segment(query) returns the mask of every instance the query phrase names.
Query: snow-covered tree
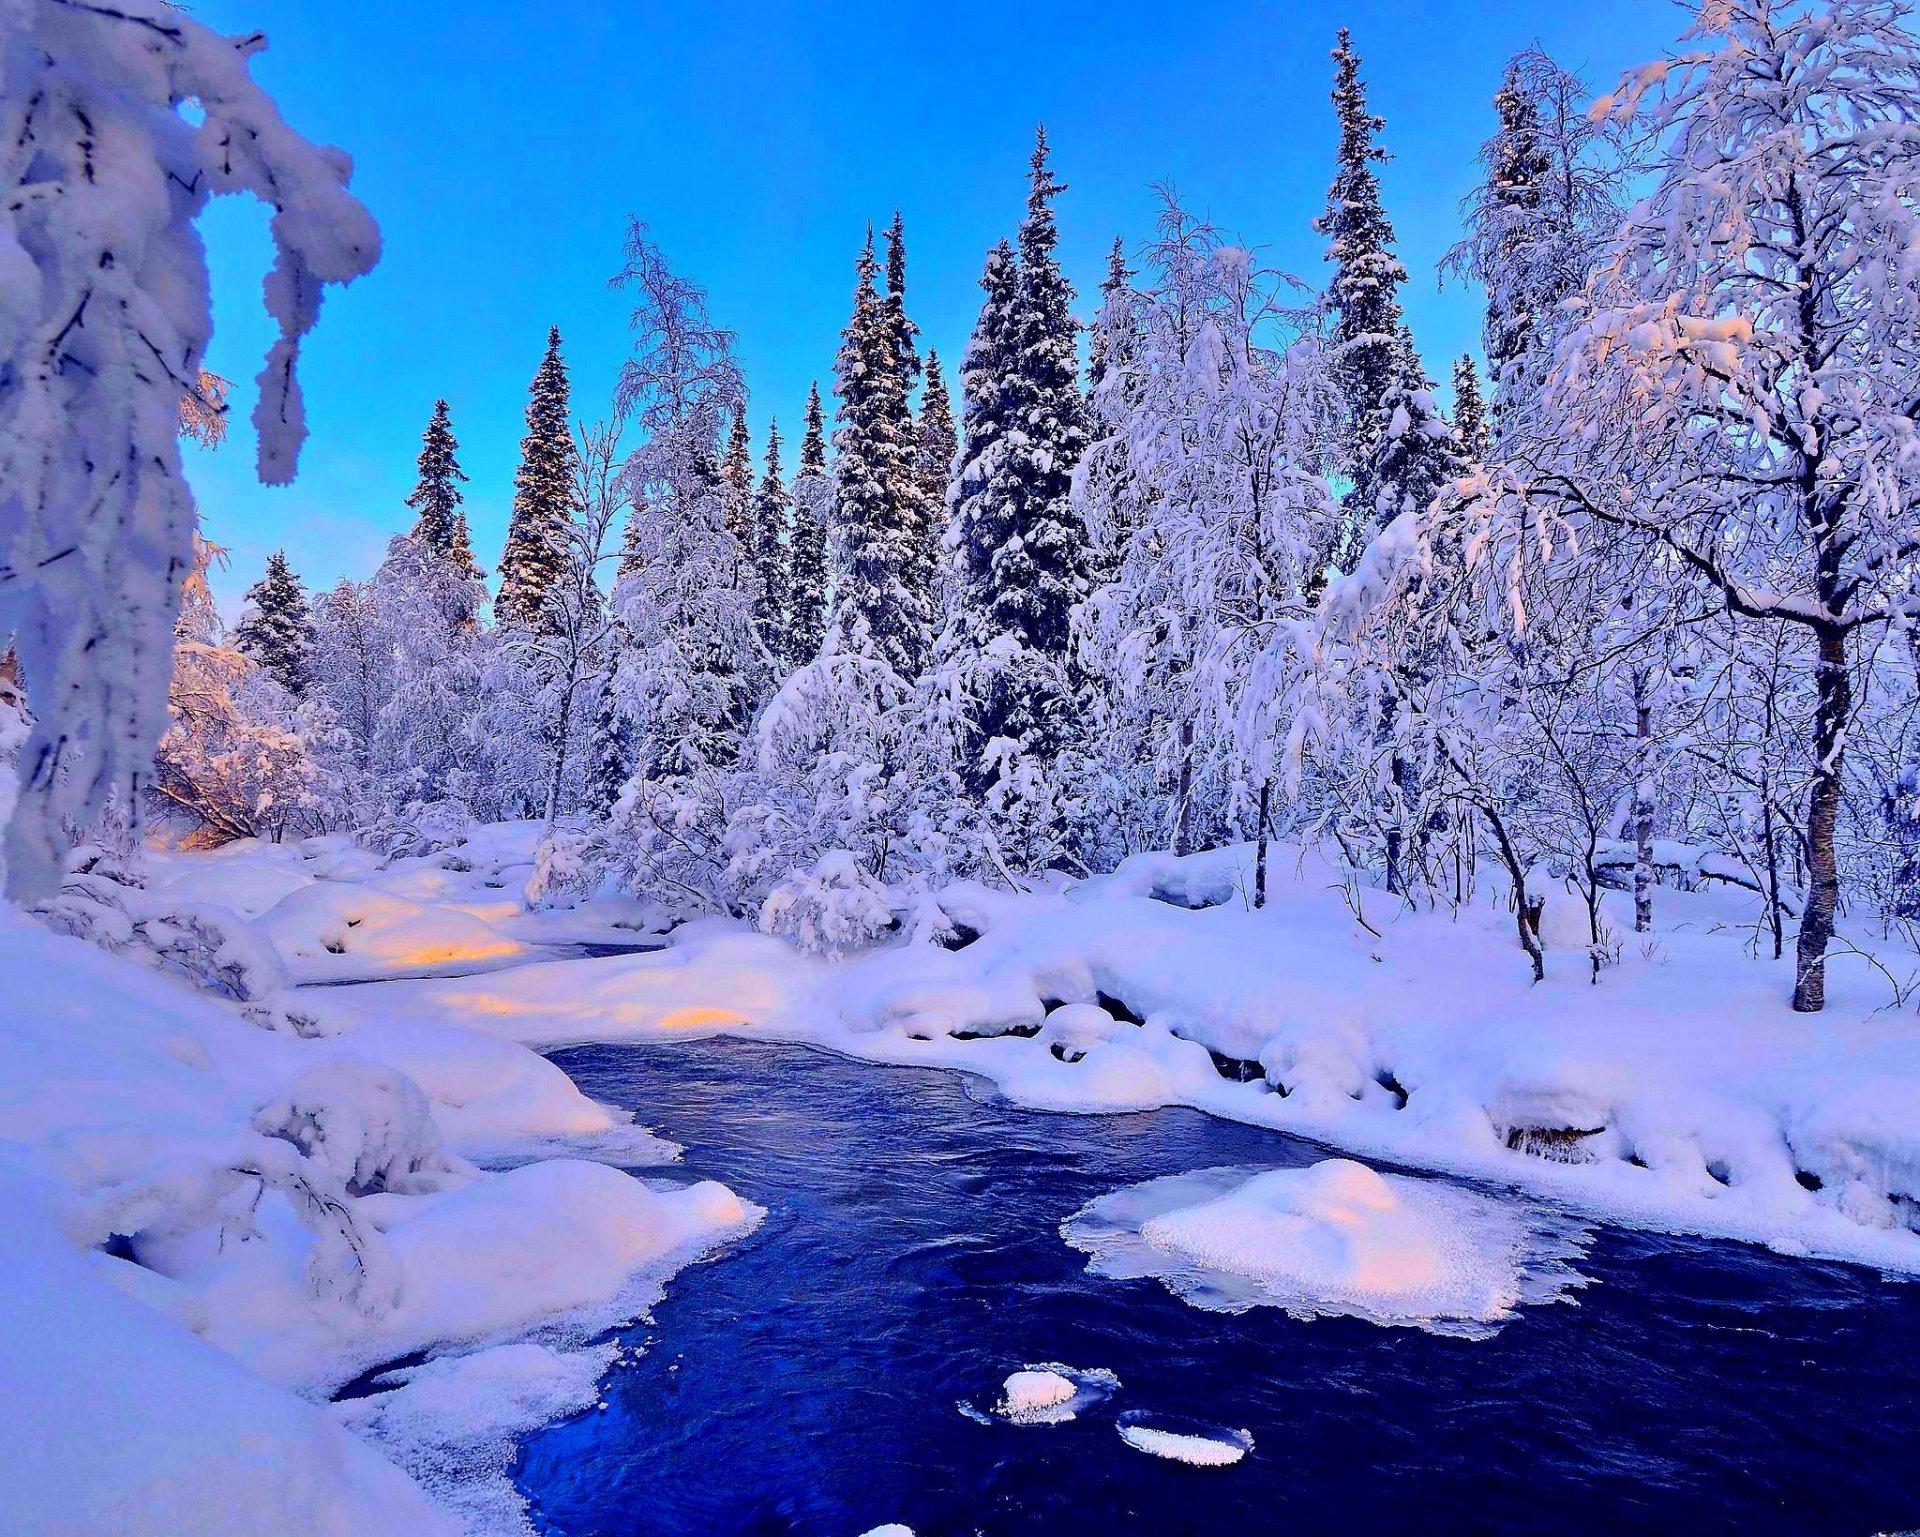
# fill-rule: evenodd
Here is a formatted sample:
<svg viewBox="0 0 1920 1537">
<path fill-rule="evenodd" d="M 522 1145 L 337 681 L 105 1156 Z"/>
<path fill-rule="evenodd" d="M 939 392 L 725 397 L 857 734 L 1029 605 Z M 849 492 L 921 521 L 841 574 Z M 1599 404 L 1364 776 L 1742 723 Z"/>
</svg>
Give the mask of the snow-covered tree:
<svg viewBox="0 0 1920 1537">
<path fill-rule="evenodd" d="M 264 576 L 246 592 L 246 609 L 232 636 L 233 648 L 267 670 L 292 697 L 304 697 L 309 683 L 308 656 L 313 638 L 309 599 L 298 575 L 291 570 L 283 549 L 270 554 Z"/>
<path fill-rule="evenodd" d="M 752 551 L 755 541 L 753 522 L 753 500 L 754 486 L 750 440 L 743 400 L 735 404 L 720 472 L 725 485 L 728 530 L 743 551 Z"/>
<path fill-rule="evenodd" d="M 1522 472 L 1521 505 L 1600 524 L 1663 549 L 1745 625 L 1794 627 L 1810 644 L 1815 704 L 1803 841 L 1810 886 L 1800 925 L 1794 1007 L 1814 1012 L 1825 1004 L 1825 960 L 1840 896 L 1836 845 L 1858 657 L 1891 627 L 1904 628 L 1920 609 L 1914 430 L 1920 411 L 1920 266 L 1899 255 L 1920 243 L 1920 143 L 1910 131 L 1920 55 L 1901 6 L 1882 0 L 1836 0 L 1807 6 L 1733 0 L 1701 10 L 1685 55 L 1628 77 L 1606 108 L 1657 136 L 1663 153 L 1658 185 L 1633 211 L 1595 283 L 1556 390 L 1562 422 L 1579 446 L 1578 456 L 1535 444 Z"/>
<path fill-rule="evenodd" d="M 793 499 L 782 476 L 781 439 L 776 421 L 770 421 L 761 478 L 754 494 L 752 524 L 753 540 L 752 557 L 756 575 L 755 623 L 763 647 L 782 673 L 794 666 L 791 628 L 793 608 L 787 539 L 793 516 Z"/>
<path fill-rule="evenodd" d="M 495 603 L 496 619 L 503 625 L 532 629 L 542 627 L 545 596 L 565 571 L 576 477 L 570 416 L 570 389 L 558 327 L 550 328 L 546 351 L 531 385 L 521 457 L 515 477 L 515 496 L 500 568 L 501 583 Z"/>
<path fill-rule="evenodd" d="M 484 576 L 474 556 L 460 485 L 469 479 L 456 461 L 458 444 L 452 431 L 447 400 L 441 399 L 435 403 L 419 454 L 417 484 L 405 503 L 418 514 L 411 537 L 456 572 L 478 583 Z"/>
<path fill-rule="evenodd" d="M 1326 260 L 1335 265 L 1327 296 L 1334 315 L 1331 362 L 1344 404 L 1342 467 L 1351 483 L 1352 532 L 1347 549 L 1362 538 L 1380 498 L 1374 480 L 1376 454 L 1390 416 L 1383 403 L 1388 392 L 1406 383 L 1401 351 L 1402 312 L 1399 295 L 1407 274 L 1395 251 L 1395 233 L 1383 207 L 1375 166 L 1389 157 L 1377 141 L 1385 120 L 1371 113 L 1349 31 L 1341 28 L 1333 55 L 1336 69 L 1332 99 L 1339 129 L 1336 168 L 1325 211 L 1314 228 L 1329 239 Z"/>
<path fill-rule="evenodd" d="M 1483 180 L 1463 202 L 1466 236 L 1449 254 L 1443 267 L 1481 285 L 1488 294 L 1483 343 L 1491 382 L 1490 429 L 1504 434 L 1520 428 L 1543 388 L 1568 325 L 1567 301 L 1580 294 L 1623 215 L 1635 161 L 1617 120 L 1588 113 L 1585 83 L 1536 47 L 1513 56 L 1494 100 L 1499 126 L 1481 149 Z"/>
<path fill-rule="evenodd" d="M 1110 572 L 1083 616 L 1082 647 L 1103 701 L 1098 744 L 1104 780 L 1154 821 L 1128 833 L 1128 842 L 1189 850 L 1250 825 L 1271 747 L 1240 725 L 1251 670 L 1269 628 L 1302 615 L 1336 516 L 1330 490 L 1315 467 L 1327 449 L 1336 401 L 1312 311 L 1288 304 L 1293 285 L 1184 210 L 1168 188 L 1156 241 L 1146 250 L 1144 288 L 1114 287 L 1105 310 L 1109 334 L 1126 337 L 1125 347 L 1109 346 L 1105 376 L 1093 402 L 1096 437 L 1077 480 L 1080 505 Z"/>
<path fill-rule="evenodd" d="M 1454 412 L 1454 429 L 1461 452 L 1471 461 L 1483 462 L 1490 456 L 1493 445 L 1491 427 L 1477 369 L 1471 354 L 1463 354 L 1455 363 L 1453 374 Z"/>
<path fill-rule="evenodd" d="M 877 286 L 878 267 L 870 234 L 857 264 L 854 306 L 836 361 L 836 391 L 839 401 L 832 523 L 835 576 L 834 606 L 829 626 L 838 634 L 841 653 L 872 655 L 905 680 L 915 678 L 930 652 L 934 620 L 928 531 L 915 468 L 915 447 L 901 359 L 901 335 L 889 301 Z"/>
<path fill-rule="evenodd" d="M 347 191 L 348 159 L 300 138 L 249 74 L 264 37 L 227 38 L 161 0 L 86 6 L 7 0 L 0 22 L 0 275 L 0 630 L 13 634 L 33 696 L 34 731 L 20 758 L 20 789 L 7 837 L 8 882 L 16 895 L 44 893 L 55 883 L 69 825 L 89 825 L 112 800 L 132 805 L 166 721 L 172 630 L 196 522 L 177 443 L 183 400 L 197 395 L 211 319 L 206 258 L 195 226 L 211 196 L 249 192 L 270 205 L 275 264 L 263 292 L 277 334 L 262 372 L 254 419 L 263 482 L 290 481 L 306 429 L 295 364 L 326 287 L 366 273 L 380 251 L 375 224 Z"/>
<path fill-rule="evenodd" d="M 787 635 L 789 666 L 798 666 L 818 655 L 825 636 L 829 592 L 828 529 L 834 501 L 834 486 L 827 469 L 824 418 L 817 382 L 810 387 L 804 430 L 792 492 L 787 544 L 789 570 Z"/>
</svg>

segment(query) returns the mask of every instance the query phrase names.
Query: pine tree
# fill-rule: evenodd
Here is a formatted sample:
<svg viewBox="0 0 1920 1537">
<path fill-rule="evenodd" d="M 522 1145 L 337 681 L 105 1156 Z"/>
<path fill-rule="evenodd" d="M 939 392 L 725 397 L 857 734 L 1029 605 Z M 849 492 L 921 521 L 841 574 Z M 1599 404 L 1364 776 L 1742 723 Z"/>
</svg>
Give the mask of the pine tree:
<svg viewBox="0 0 1920 1537">
<path fill-rule="evenodd" d="M 940 508 L 944 503 L 952 472 L 957 443 L 950 398 L 937 352 L 930 350 L 927 359 L 917 433 L 917 458 L 919 475 L 923 491 L 932 506 Z"/>
<path fill-rule="evenodd" d="M 1314 227 L 1331 241 L 1326 259 L 1336 265 L 1327 298 L 1337 314 L 1332 335 L 1333 371 L 1344 405 L 1345 470 L 1353 485 L 1348 500 L 1355 535 L 1363 537 L 1366 515 L 1378 503 L 1374 461 L 1387 423 L 1382 408 L 1386 394 L 1402 382 L 1398 355 L 1402 316 L 1398 294 L 1407 273 L 1394 252 L 1395 234 L 1383 208 L 1374 164 L 1389 158 L 1375 140 L 1385 121 L 1369 112 L 1357 56 L 1347 30 L 1342 27 L 1333 53 L 1337 74 L 1332 95 L 1339 126 L 1336 173 L 1329 192 L 1328 209 Z"/>
<path fill-rule="evenodd" d="M 817 382 L 810 389 L 804 433 L 790 502 L 787 547 L 787 637 L 789 662 L 800 666 L 818 654 L 825 636 L 829 577 L 827 523 L 833 504 L 833 486 L 826 467 L 824 417 Z"/>
<path fill-rule="evenodd" d="M 971 790 L 982 795 L 1001 774 L 982 754 L 1002 739 L 1033 760 L 1049 759 L 1070 737 L 1071 614 L 1088 592 L 1086 528 L 1071 500 L 1071 476 L 1090 439 L 1077 377 L 1072 291 L 1053 258 L 1057 235 L 1051 201 L 1064 189 L 1050 175 L 1044 129 L 1037 136 L 1018 261 L 1004 243 L 990 253 L 982 284 L 987 296 L 963 363 L 965 442 L 951 504 L 961 568 L 951 662 L 976 676 L 969 689 L 979 703 L 961 762 Z"/>
<path fill-rule="evenodd" d="M 1467 459 L 1474 462 L 1484 462 L 1492 451 L 1492 437 L 1479 377 L 1471 354 L 1463 354 L 1456 363 L 1453 376 L 1454 398 L 1454 426 L 1460 449 Z"/>
<path fill-rule="evenodd" d="M 758 578 L 755 600 L 755 622 L 761 643 L 782 674 L 794 666 L 790 630 L 792 610 L 788 553 L 783 537 L 792 520 L 793 500 L 782 477 L 778 423 L 770 421 L 762 477 L 754 496 L 752 523 L 753 536 L 752 557 Z"/>
<path fill-rule="evenodd" d="M 917 328 L 905 312 L 906 264 L 903 220 L 897 209 L 886 235 L 886 287 L 884 322 L 892 371 L 886 390 L 886 409 L 904 456 L 898 466 L 895 497 L 898 518 L 907 538 L 911 558 L 901 578 L 914 608 L 925 613 L 929 647 L 939 616 L 941 511 L 946 491 L 944 475 L 936 489 L 930 485 L 921 451 L 921 425 L 914 416 L 909 397 L 923 370 L 916 349 Z M 944 397 L 944 380 L 939 387 Z"/>
<path fill-rule="evenodd" d="M 303 698 L 311 682 L 309 656 L 314 636 L 308 597 L 298 575 L 290 569 L 284 550 L 271 553 L 263 577 L 245 594 L 249 611 L 234 631 L 233 647 L 267 670 L 294 696 Z"/>
<path fill-rule="evenodd" d="M 744 552 L 751 551 L 754 541 L 752 526 L 754 492 L 750 440 L 743 401 L 735 404 L 721 471 L 725 484 L 726 517 L 727 527 Z"/>
<path fill-rule="evenodd" d="M 926 567 L 910 423 L 896 350 L 897 334 L 876 284 L 878 269 L 870 233 L 858 263 L 854 305 L 836 363 L 836 392 L 840 402 L 835 442 L 838 459 L 833 517 L 838 579 L 833 623 L 843 650 L 870 655 L 886 663 L 902 680 L 915 677 L 929 655 L 933 620 L 930 593 L 917 579 Z"/>
<path fill-rule="evenodd" d="M 482 575 L 473 557 L 459 484 L 469 480 L 455 458 L 458 445 L 452 431 L 447 400 L 441 399 L 435 403 L 418 460 L 419 480 L 405 504 L 415 509 L 418 516 L 411 535 L 433 555 L 446 563 L 464 577 Z"/>
<path fill-rule="evenodd" d="M 569 417 L 569 384 L 557 327 L 550 329 L 546 353 L 532 383 L 509 528 L 500 568 L 501 584 L 494 608 L 500 624 L 536 630 L 546 629 L 551 622 L 545 611 L 547 596 L 566 569 L 568 537 L 575 497 L 574 454 Z"/>
<path fill-rule="evenodd" d="M 1510 259 L 1538 214 L 1543 186 L 1552 169 L 1541 144 L 1538 100 L 1525 84 L 1519 58 L 1510 61 L 1494 101 L 1499 127 L 1486 149 L 1485 215 L 1489 223 L 1500 228 L 1501 257 Z M 1517 296 L 1490 289 L 1483 336 L 1491 377 L 1497 382 L 1538 345 L 1538 318 L 1528 302 L 1514 302 Z"/>
</svg>

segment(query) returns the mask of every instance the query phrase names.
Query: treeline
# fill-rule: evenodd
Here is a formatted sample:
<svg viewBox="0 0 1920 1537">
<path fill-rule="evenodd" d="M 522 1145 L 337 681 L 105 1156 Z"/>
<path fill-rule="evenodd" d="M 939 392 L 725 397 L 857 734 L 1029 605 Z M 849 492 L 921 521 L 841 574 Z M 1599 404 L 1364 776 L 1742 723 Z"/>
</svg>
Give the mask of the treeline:
<svg viewBox="0 0 1920 1537">
<path fill-rule="evenodd" d="M 1325 211 L 1328 281 L 1300 283 L 1163 192 L 1154 238 L 1114 252 L 1090 322 L 1056 261 L 1058 183 L 1040 135 L 1018 230 L 986 255 L 981 312 L 959 367 L 957 425 L 939 358 L 920 353 L 900 218 L 863 248 L 833 377 L 833 436 L 816 387 L 792 459 L 776 422 L 755 449 L 733 337 L 637 224 L 618 280 L 633 294 L 635 349 L 603 414 L 576 413 L 556 332 L 533 383 L 510 528 L 492 594 L 470 548 L 453 429 L 442 401 L 425 431 L 412 525 L 371 578 L 310 597 L 276 556 L 226 646 L 189 616 L 160 784 L 172 804 L 222 835 L 348 827 L 389 849 L 431 847 L 474 818 L 542 817 L 552 825 L 535 895 L 614 885 L 752 916 L 813 946 L 854 945 L 901 923 L 937 937 L 947 920 L 926 894 L 960 878 L 1013 886 L 1108 867 L 1131 852 L 1257 841 L 1278 837 L 1326 842 L 1353 871 L 1415 901 L 1462 901 L 1495 883 L 1539 972 L 1538 901 L 1551 880 L 1587 896 L 1597 972 L 1616 952 L 1599 893 L 1627 887 L 1645 929 L 1658 881 L 1728 880 L 1754 888 L 1775 953 L 1798 935 L 1797 1007 L 1822 1006 L 1825 956 L 1845 903 L 1885 925 L 1920 915 L 1915 668 L 1920 292 L 1916 47 L 1899 7 L 1878 0 L 1707 6 L 1678 53 L 1602 99 L 1538 50 L 1509 61 L 1448 276 L 1485 292 L 1484 358 L 1431 369 L 1402 316 L 1403 267 L 1377 175 L 1386 137 L 1345 32 L 1333 54 L 1338 147 Z M 194 684 L 229 649 L 253 664 L 226 689 Z"/>
</svg>

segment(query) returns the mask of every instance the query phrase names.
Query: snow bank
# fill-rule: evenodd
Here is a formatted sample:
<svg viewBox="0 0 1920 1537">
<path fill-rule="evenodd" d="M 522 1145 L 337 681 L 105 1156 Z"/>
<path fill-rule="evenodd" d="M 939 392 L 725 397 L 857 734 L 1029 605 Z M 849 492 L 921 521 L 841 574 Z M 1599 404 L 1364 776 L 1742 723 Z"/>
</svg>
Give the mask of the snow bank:
<svg viewBox="0 0 1920 1537">
<path fill-rule="evenodd" d="M 1009 1418 L 1031 1417 L 1038 1412 L 1054 1409 L 1070 1401 L 1076 1390 L 1074 1384 L 1059 1373 L 1047 1370 L 1024 1370 L 1010 1374 L 1003 1385 L 1003 1396 L 997 1409 Z"/>
<path fill-rule="evenodd" d="M 1309 1167 L 1258 1171 L 1218 1169 L 1154 1180 L 1096 1200 L 1062 1226 L 1066 1241 L 1091 1255 L 1091 1270 L 1118 1278 L 1153 1276 L 1197 1306 L 1224 1311 L 1274 1304 L 1303 1319 L 1335 1314 L 1477 1338 L 1490 1333 L 1524 1304 L 1558 1300 L 1585 1281 L 1566 1263 L 1580 1252 L 1588 1235 L 1566 1219 L 1437 1181 L 1381 1175 L 1357 1162 L 1334 1158 Z"/>
<path fill-rule="evenodd" d="M 395 983 L 381 1002 L 411 1018 L 465 1025 L 538 1046 L 726 1031 L 821 1044 L 875 1061 L 951 1068 L 986 1077 L 1017 1104 L 1101 1112 L 1176 1104 L 1313 1137 L 1358 1154 L 1506 1183 L 1613 1220 L 1920 1272 L 1920 1038 L 1872 966 L 1835 959 L 1828 1012 L 1814 1020 L 1790 1012 L 1791 964 L 1753 956 L 1751 896 L 1732 887 L 1658 893 L 1655 935 L 1617 935 L 1619 956 L 1593 985 L 1587 955 L 1556 950 L 1545 983 L 1532 985 L 1504 906 L 1415 913 L 1384 892 L 1350 887 L 1319 857 L 1275 846 L 1266 909 L 1252 912 L 1241 897 L 1250 850 L 1221 850 L 1184 861 L 1155 854 L 1062 892 L 1017 896 L 960 886 L 932 901 L 963 948 L 907 939 L 834 963 L 717 919 L 686 925 L 659 954 L 524 967 L 457 981 Z M 1896 976 L 1920 969 L 1920 957 L 1879 947 Z M 371 1001 L 339 999 L 340 1022 Z"/>
<path fill-rule="evenodd" d="M 528 948 L 475 915 L 444 906 L 431 906 L 375 890 L 363 884 L 332 880 L 301 887 L 285 896 L 258 919 L 259 928 L 281 954 L 298 982 L 361 980 L 522 956 Z"/>
<path fill-rule="evenodd" d="M 0 907 L 0 970 L 13 981 L 0 1021 L 0 1365 L 0 1467 L 23 1530 L 316 1534 L 455 1531 L 388 1460 L 304 1402 L 385 1359 L 508 1343 L 529 1328 L 601 1328 L 645 1312 L 673 1271 L 754 1222 L 759 1213 L 714 1183 L 657 1188 L 601 1163 L 562 1158 L 484 1174 L 459 1149 L 482 1142 L 501 1155 L 623 1142 L 627 1150 L 673 1151 L 586 1098 L 556 1069 L 522 1047 L 437 1022 L 351 1021 L 336 1035 L 271 1028 L 299 999 L 243 1014 L 170 978 L 51 932 Z M 545 1399 L 530 1383 L 516 1400 L 524 1411 L 575 1400 L 586 1360 L 554 1365 Z M 430 1390 L 378 1417 L 381 1445 L 402 1445 L 399 1423 L 424 1424 Z M 478 1486 L 458 1495 L 504 1509 Z"/>
</svg>

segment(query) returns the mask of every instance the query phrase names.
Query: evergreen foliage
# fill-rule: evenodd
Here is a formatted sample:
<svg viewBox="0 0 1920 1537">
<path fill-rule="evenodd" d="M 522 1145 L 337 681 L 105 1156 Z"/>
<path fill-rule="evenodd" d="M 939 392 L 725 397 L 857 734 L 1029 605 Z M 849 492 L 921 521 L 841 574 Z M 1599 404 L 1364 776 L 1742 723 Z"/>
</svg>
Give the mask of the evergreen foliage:
<svg viewBox="0 0 1920 1537">
<path fill-rule="evenodd" d="M 558 327 L 550 329 L 546 352 L 532 383 L 509 528 L 500 567 L 501 583 L 494 610 L 501 624 L 534 630 L 548 628 L 552 622 L 544 612 L 548 596 L 564 573 L 575 497 L 575 460 L 569 416 L 569 384 Z"/>
</svg>

